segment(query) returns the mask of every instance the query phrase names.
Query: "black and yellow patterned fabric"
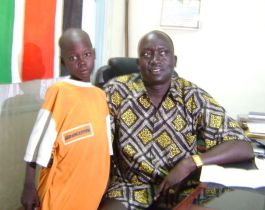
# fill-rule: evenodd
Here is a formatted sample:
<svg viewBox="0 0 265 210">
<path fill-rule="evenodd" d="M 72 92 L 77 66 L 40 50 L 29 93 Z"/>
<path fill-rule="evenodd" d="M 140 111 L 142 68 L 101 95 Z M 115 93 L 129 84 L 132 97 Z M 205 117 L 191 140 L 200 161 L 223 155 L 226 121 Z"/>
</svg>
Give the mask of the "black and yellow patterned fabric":
<svg viewBox="0 0 265 210">
<path fill-rule="evenodd" d="M 113 166 L 112 177 L 106 197 L 118 199 L 124 203 L 128 209 L 142 209 L 147 207 L 153 202 L 154 190 L 168 173 L 177 163 L 180 160 L 197 152 L 197 139 L 203 140 L 205 148 L 208 149 L 224 141 L 231 140 L 248 140 L 243 132 L 239 127 L 238 123 L 227 115 L 224 109 L 205 91 L 174 73 L 169 91 L 158 108 L 153 105 L 148 96 L 140 75 L 136 74 L 127 75 L 116 78 L 105 85 L 111 116 L 114 153 L 112 162 Z"/>
</svg>

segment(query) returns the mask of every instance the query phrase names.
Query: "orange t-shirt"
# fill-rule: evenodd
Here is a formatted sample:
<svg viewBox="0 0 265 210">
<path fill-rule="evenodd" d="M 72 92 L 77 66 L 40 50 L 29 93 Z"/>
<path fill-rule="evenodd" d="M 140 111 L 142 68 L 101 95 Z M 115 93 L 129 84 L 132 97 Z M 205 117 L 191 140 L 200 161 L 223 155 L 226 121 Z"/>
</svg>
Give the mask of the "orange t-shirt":
<svg viewBox="0 0 265 210">
<path fill-rule="evenodd" d="M 29 141 L 25 157 L 26 162 L 36 161 L 39 165 L 44 166 L 41 171 L 40 176 L 38 190 L 41 203 L 41 210 L 72 210 L 76 209 L 83 210 L 92 210 L 97 209 L 107 184 L 109 174 L 110 162 L 110 155 L 112 151 L 110 140 L 108 108 L 106 102 L 105 94 L 102 90 L 87 83 L 68 79 L 63 82 L 59 82 L 55 84 L 48 89 L 44 103 L 40 111 Z M 51 158 L 53 159 L 52 167 L 47 166 Z M 34 157 L 34 153 L 38 153 L 35 161 Z"/>
</svg>

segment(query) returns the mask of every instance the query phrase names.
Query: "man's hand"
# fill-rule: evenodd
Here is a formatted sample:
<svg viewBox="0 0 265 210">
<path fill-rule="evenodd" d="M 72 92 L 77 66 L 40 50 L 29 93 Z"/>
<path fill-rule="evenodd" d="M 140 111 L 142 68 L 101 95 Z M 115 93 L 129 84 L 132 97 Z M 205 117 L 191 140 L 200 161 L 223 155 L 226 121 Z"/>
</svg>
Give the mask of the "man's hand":
<svg viewBox="0 0 265 210">
<path fill-rule="evenodd" d="M 196 166 L 191 157 L 189 157 L 184 159 L 183 159 L 172 169 L 159 186 L 154 198 L 156 200 L 160 195 L 161 194 L 165 194 L 168 190 L 171 187 L 175 185 L 180 183 L 187 177 L 196 169 Z"/>
<path fill-rule="evenodd" d="M 37 191 L 34 185 L 27 185 L 29 186 L 24 186 L 24 189 L 22 195 L 21 202 L 25 210 L 34 210 L 35 208 L 40 206 L 38 195 Z"/>
</svg>

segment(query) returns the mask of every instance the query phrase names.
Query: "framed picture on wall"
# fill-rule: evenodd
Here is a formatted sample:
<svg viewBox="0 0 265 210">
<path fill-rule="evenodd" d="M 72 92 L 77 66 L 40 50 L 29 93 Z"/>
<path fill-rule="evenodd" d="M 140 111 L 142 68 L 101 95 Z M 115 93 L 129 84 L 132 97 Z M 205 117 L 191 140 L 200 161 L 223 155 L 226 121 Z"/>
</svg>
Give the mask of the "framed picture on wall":
<svg viewBox="0 0 265 210">
<path fill-rule="evenodd" d="M 199 29 L 200 23 L 199 16 L 200 18 L 200 12 L 201 0 L 162 0 L 162 5 L 160 22 L 160 26 L 163 27 L 169 28 L 173 28 L 178 27 L 176 28 L 191 29 Z"/>
</svg>

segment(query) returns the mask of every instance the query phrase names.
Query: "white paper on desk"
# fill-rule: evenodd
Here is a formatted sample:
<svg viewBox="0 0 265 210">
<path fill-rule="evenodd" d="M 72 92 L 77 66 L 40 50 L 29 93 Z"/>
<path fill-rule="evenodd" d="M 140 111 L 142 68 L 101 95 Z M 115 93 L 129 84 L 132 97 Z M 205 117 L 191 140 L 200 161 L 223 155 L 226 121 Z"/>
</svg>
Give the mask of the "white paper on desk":
<svg viewBox="0 0 265 210">
<path fill-rule="evenodd" d="M 265 134 L 265 122 L 247 122 L 247 125 L 249 129 L 249 132 L 255 134 L 255 133 L 260 134 Z"/>
<path fill-rule="evenodd" d="M 265 174 L 265 160 L 263 157 L 262 159 L 255 157 L 255 164 L 259 170 L 264 170 L 264 176 Z"/>
<path fill-rule="evenodd" d="M 206 165 L 202 167 L 200 179 L 201 182 L 206 182 L 215 183 L 230 187 L 243 187 L 254 188 L 265 187 L 265 170 L 252 169 L 250 170 L 234 168 L 225 168 L 221 166 L 215 165 Z"/>
</svg>

